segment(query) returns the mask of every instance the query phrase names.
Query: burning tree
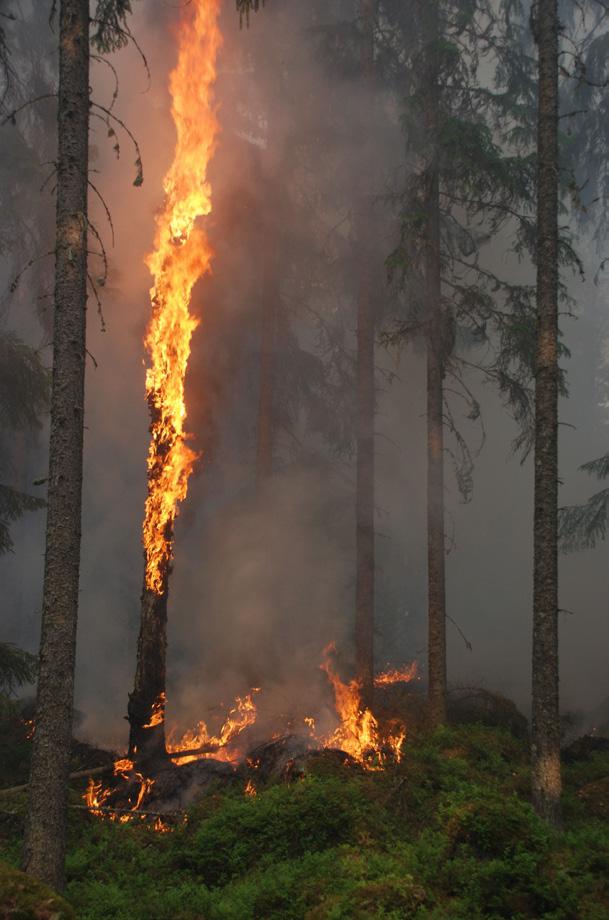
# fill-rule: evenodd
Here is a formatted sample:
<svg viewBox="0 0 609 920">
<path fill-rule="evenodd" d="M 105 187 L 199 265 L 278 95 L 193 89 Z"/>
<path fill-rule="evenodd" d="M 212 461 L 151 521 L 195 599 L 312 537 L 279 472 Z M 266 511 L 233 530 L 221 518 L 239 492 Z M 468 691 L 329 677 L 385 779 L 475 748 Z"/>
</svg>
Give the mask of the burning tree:
<svg viewBox="0 0 609 920">
<path fill-rule="evenodd" d="M 165 204 L 157 219 L 156 246 L 146 262 L 155 281 L 151 290 L 152 316 L 144 342 L 151 361 L 146 374 L 146 389 L 151 417 L 148 463 L 148 490 L 143 527 L 145 569 L 135 686 L 129 700 L 130 755 L 147 756 L 165 752 L 164 712 L 165 696 L 167 602 L 173 547 L 174 523 L 180 502 L 186 497 L 188 480 L 198 455 L 187 444 L 184 380 L 190 352 L 190 342 L 198 321 L 188 310 L 194 283 L 210 269 L 212 254 L 206 234 L 196 221 L 211 212 L 211 191 L 206 172 L 214 151 L 218 125 L 213 103 L 213 86 L 216 76 L 216 61 L 221 39 L 218 23 L 220 0 L 199 0 L 185 9 L 178 28 L 178 61 L 170 77 L 173 117 L 177 134 L 174 160 L 164 180 Z"/>
</svg>

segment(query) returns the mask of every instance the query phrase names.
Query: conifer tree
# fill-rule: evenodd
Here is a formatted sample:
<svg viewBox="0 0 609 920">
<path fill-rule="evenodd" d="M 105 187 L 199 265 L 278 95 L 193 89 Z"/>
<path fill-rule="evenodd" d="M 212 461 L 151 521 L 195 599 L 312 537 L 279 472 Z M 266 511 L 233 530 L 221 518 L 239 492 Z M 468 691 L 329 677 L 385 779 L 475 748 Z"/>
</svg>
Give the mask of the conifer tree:
<svg viewBox="0 0 609 920">
<path fill-rule="evenodd" d="M 558 204 L 559 193 L 558 120 L 558 61 L 559 29 L 557 0 L 539 0 L 536 8 L 534 24 L 539 64 L 537 146 L 537 331 L 536 335 L 534 545 L 532 750 L 534 806 L 541 815 L 556 824 L 560 821 L 561 773 L 560 768 L 560 726 L 558 692 L 558 585 L 557 534 L 558 484 Z"/>
<path fill-rule="evenodd" d="M 396 193 L 401 219 L 400 243 L 388 259 L 389 271 L 405 294 L 406 316 L 398 315 L 382 337 L 390 345 L 420 337 L 425 341 L 427 364 L 427 426 L 428 652 L 429 710 L 433 725 L 445 719 L 447 683 L 446 647 L 445 520 L 445 459 L 452 458 L 458 485 L 465 500 L 472 492 L 473 455 L 457 426 L 447 393 L 455 389 L 465 402 L 467 419 L 476 421 L 481 410 L 467 378 L 475 370 L 495 382 L 525 429 L 531 427 L 530 361 L 518 345 L 523 329 L 531 329 L 533 289 L 511 284 L 484 263 L 481 248 L 512 220 L 518 245 L 531 233 L 532 161 L 512 149 L 502 149 L 496 123 L 500 122 L 507 92 L 499 87 L 491 92 L 480 76 L 480 59 L 493 59 L 492 47 L 498 38 L 499 24 L 494 6 L 481 0 L 466 7 L 451 0 L 415 1 L 411 4 L 385 3 L 390 29 L 386 30 L 383 57 L 386 73 L 403 105 L 406 145 L 404 188 Z M 486 355 L 480 360 L 474 350 L 484 344 Z"/>
<path fill-rule="evenodd" d="M 59 78 L 57 120 L 58 129 L 53 357 L 45 565 L 35 732 L 33 744 L 23 860 L 26 871 L 59 890 L 63 885 L 65 847 L 67 790 L 72 730 L 81 533 L 82 472 L 84 420 L 85 342 L 88 271 L 87 266 L 89 225 L 87 201 L 88 186 L 90 25 L 89 0 L 61 0 L 59 7 Z M 93 21 L 95 47 L 105 51 L 126 43 L 125 17 L 130 10 L 129 0 L 100 0 Z"/>
</svg>

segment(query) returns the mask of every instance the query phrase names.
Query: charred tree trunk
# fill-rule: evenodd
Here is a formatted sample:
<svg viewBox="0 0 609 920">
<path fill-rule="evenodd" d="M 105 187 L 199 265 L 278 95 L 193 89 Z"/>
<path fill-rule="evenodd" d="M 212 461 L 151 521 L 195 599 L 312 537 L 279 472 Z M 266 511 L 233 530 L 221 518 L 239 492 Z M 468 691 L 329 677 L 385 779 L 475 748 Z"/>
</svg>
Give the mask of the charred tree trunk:
<svg viewBox="0 0 609 920">
<path fill-rule="evenodd" d="M 141 765 L 166 757 L 165 726 L 167 623 L 167 613 L 169 582 L 171 571 L 171 550 L 173 543 L 173 520 L 168 520 L 162 532 L 163 542 L 168 554 L 158 562 L 158 583 L 150 577 L 149 566 L 152 550 L 146 543 L 146 533 L 151 501 L 156 491 L 156 485 L 163 473 L 164 467 L 175 443 L 175 433 L 170 429 L 159 434 L 158 429 L 160 414 L 153 397 L 149 395 L 148 399 L 151 421 L 150 432 L 155 448 L 154 459 L 148 468 L 148 495 L 144 528 L 144 575 L 140 611 L 140 628 L 138 640 L 136 672 L 133 692 L 129 695 L 128 708 L 128 718 L 130 726 L 129 743 L 129 757 Z"/>
<path fill-rule="evenodd" d="M 65 849 L 67 792 L 72 729 L 74 677 L 80 556 L 85 363 L 86 357 L 88 130 L 89 111 L 89 0 L 61 0 L 60 16 L 55 289 L 51 415 L 45 567 L 35 736 L 33 740 L 28 809 L 24 845 L 24 869 L 56 889 L 62 889 Z"/>
<path fill-rule="evenodd" d="M 537 243 L 537 317 L 536 362 L 534 557 L 532 725 L 533 800 L 538 813 L 555 824 L 559 824 L 561 786 L 558 653 L 558 573 L 557 550 L 558 462 L 558 82 L 558 23 L 557 0 L 539 0 L 537 7 L 537 37 L 539 53 L 538 162 Z"/>
<path fill-rule="evenodd" d="M 371 203 L 367 200 L 361 203 L 364 210 L 358 234 L 358 242 L 363 252 L 363 266 L 358 303 L 357 318 L 356 395 L 357 400 L 356 437 L 357 462 L 356 467 L 356 615 L 355 630 L 356 676 L 360 684 L 363 705 L 371 706 L 374 687 L 375 554 L 374 512 L 375 496 L 375 443 L 374 439 L 375 397 L 374 350 L 375 340 L 375 305 L 372 277 L 370 236 Z M 376 0 L 362 0 L 362 12 L 364 33 L 362 59 L 366 78 L 372 79 L 374 64 L 374 20 L 377 5 Z"/>
<path fill-rule="evenodd" d="M 277 292 L 275 278 L 268 277 L 263 285 L 263 295 L 260 346 L 260 363 L 257 438 L 256 471 L 256 479 L 258 488 L 272 475 L 273 467 L 274 415 L 273 409 L 274 399 L 274 358 Z"/>
<path fill-rule="evenodd" d="M 428 560 L 428 692 L 430 721 L 434 725 L 444 723 L 446 712 L 447 672 L 446 659 L 446 615 L 444 501 L 444 343 L 441 289 L 440 190 L 438 154 L 438 143 L 440 112 L 439 70 L 437 46 L 439 35 L 438 3 L 426 1 L 429 58 L 426 77 L 429 87 L 429 98 L 427 114 L 428 168 L 425 207 L 427 217 L 425 257 L 425 274 L 427 309 L 426 338 L 427 368 L 427 538 Z"/>
<path fill-rule="evenodd" d="M 166 681 L 167 615 L 169 571 L 164 581 L 162 593 L 157 594 L 144 584 L 141 600 L 141 617 L 138 643 L 136 672 L 133 692 L 129 695 L 128 716 L 130 725 L 129 744 L 129 757 L 138 763 L 166 758 L 165 719 Z"/>
</svg>

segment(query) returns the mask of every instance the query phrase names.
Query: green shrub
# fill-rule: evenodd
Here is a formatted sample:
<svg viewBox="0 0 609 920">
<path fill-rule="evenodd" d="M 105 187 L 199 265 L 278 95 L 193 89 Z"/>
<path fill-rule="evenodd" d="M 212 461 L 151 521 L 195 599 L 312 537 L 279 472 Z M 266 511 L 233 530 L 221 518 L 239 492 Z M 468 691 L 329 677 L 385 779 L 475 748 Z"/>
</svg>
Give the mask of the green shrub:
<svg viewBox="0 0 609 920">
<path fill-rule="evenodd" d="M 312 777 L 291 786 L 277 786 L 254 798 L 229 800 L 219 812 L 209 818 L 188 838 L 177 859 L 177 864 L 193 870 L 207 885 L 219 885 L 259 864 L 295 859 L 311 852 L 319 852 L 354 838 L 366 815 L 370 816 L 371 809 L 356 783 L 346 783 L 336 779 L 322 780 Z"/>
</svg>

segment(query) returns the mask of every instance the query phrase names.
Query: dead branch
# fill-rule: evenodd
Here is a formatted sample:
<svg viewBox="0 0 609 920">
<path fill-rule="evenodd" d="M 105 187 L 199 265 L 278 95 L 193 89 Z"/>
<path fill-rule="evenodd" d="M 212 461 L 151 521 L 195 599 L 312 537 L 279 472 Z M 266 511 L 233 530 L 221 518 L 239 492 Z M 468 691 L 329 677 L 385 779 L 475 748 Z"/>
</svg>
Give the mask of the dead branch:
<svg viewBox="0 0 609 920">
<path fill-rule="evenodd" d="M 82 770 L 71 773 L 67 779 L 71 780 L 87 778 L 91 776 L 97 776 L 114 770 L 114 764 L 111 764 L 87 770 Z M 16 794 L 27 790 L 29 786 L 29 782 L 21 785 L 0 789 L 0 796 Z"/>
</svg>

